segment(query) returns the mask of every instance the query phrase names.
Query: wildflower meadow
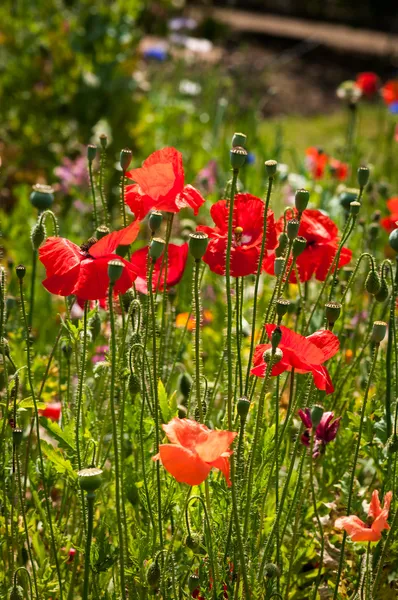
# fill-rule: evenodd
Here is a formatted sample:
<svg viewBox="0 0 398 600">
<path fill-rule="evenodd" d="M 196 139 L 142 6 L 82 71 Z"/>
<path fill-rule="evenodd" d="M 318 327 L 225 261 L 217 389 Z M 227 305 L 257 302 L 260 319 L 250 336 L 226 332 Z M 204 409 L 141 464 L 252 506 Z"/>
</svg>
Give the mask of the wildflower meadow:
<svg viewBox="0 0 398 600">
<path fill-rule="evenodd" d="M 296 143 L 288 126 L 277 144 L 252 129 L 254 121 L 229 122 L 227 103 L 216 98 L 210 123 L 189 112 L 194 135 L 181 126 L 181 148 L 178 143 L 178 119 L 170 116 L 172 144 L 157 143 L 146 153 L 126 136 L 123 147 L 116 147 L 105 127 L 69 152 L 58 146 L 58 166 L 41 172 L 36 184 L 20 178 L 12 202 L 1 206 L 2 251 L 0 311 L 0 558 L 0 597 L 5 599 L 58 600 L 224 599 L 267 600 L 388 600 L 398 597 L 398 358 L 397 335 L 398 267 L 398 206 L 397 147 L 398 81 L 365 71 L 337 88 L 341 119 L 337 147 L 326 134 L 322 145 Z"/>
</svg>

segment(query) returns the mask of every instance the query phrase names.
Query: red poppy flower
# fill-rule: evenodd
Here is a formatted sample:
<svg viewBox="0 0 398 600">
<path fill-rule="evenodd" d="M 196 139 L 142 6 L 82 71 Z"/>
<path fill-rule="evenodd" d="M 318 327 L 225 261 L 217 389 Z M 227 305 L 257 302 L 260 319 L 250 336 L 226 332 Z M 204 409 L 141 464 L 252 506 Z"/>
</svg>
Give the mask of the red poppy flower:
<svg viewBox="0 0 398 600">
<path fill-rule="evenodd" d="M 323 363 L 335 355 L 339 349 L 339 341 L 336 335 L 328 330 L 320 330 L 309 336 L 305 337 L 281 325 L 282 336 L 279 347 L 283 353 L 283 359 L 272 368 L 271 375 L 275 376 L 294 368 L 297 373 L 312 373 L 315 385 L 318 389 L 323 390 L 328 394 L 333 392 L 334 388 L 327 370 Z M 265 376 L 267 366 L 263 356 L 265 351 L 271 347 L 271 343 L 258 345 L 255 350 L 253 362 L 252 374 L 259 377 Z M 266 329 L 269 339 L 276 328 L 276 324 L 266 324 Z"/>
<path fill-rule="evenodd" d="M 398 197 L 391 197 L 387 202 L 387 207 L 391 214 L 381 219 L 381 224 L 384 229 L 389 233 L 390 233 L 397 228 L 398 216 Z"/>
<path fill-rule="evenodd" d="M 371 525 L 367 525 L 355 515 L 339 518 L 335 522 L 336 529 L 344 529 L 354 542 L 362 542 L 379 541 L 382 536 L 382 531 L 390 528 L 387 521 L 392 497 L 392 492 L 387 492 L 384 498 L 384 506 L 381 508 L 378 491 L 374 489 L 368 512 L 368 516 L 371 521 Z"/>
<path fill-rule="evenodd" d="M 109 284 L 108 269 L 109 261 L 117 259 L 123 262 L 124 267 L 122 275 L 114 287 L 115 294 L 125 293 L 131 286 L 136 277 L 136 273 L 129 262 L 114 253 L 119 245 L 130 245 L 136 238 L 139 231 L 139 222 L 135 221 L 125 228 L 107 235 L 94 243 L 90 242 L 80 247 L 65 238 L 55 237 L 49 237 L 39 250 L 39 257 L 46 269 L 47 278 L 43 282 L 44 287 L 51 293 L 63 296 L 75 295 L 84 300 L 100 300 L 106 296 Z"/>
<path fill-rule="evenodd" d="M 313 178 L 317 179 L 321 179 L 324 175 L 325 169 L 328 163 L 329 159 L 328 155 L 320 149 L 316 147 L 311 147 L 306 149 L 306 162 L 308 170 L 311 174 Z"/>
<path fill-rule="evenodd" d="M 171 443 L 160 445 L 158 454 L 152 460 L 160 460 L 167 471 L 178 481 L 192 486 L 201 484 L 207 477 L 213 467 L 222 471 L 229 487 L 231 483 L 229 473 L 230 469 L 229 458 L 232 453 L 229 447 L 236 436 L 236 432 L 210 430 L 204 425 L 192 420 L 187 419 L 173 418 L 170 423 L 161 425 Z"/>
<path fill-rule="evenodd" d="M 358 74 L 355 82 L 357 87 L 361 89 L 362 94 L 365 96 L 370 97 L 374 96 L 377 92 L 380 84 L 380 80 L 377 74 L 373 72 L 363 72 Z"/>
<path fill-rule="evenodd" d="M 331 171 L 333 177 L 337 178 L 340 181 L 345 181 L 348 175 L 348 165 L 345 163 L 337 159 L 331 158 L 329 162 L 329 167 Z"/>
<path fill-rule="evenodd" d="M 246 193 L 240 193 L 235 196 L 233 220 L 233 236 L 231 252 L 231 276 L 238 277 L 256 273 L 261 249 L 261 244 L 263 235 L 264 203 L 261 199 Z M 212 205 L 210 212 L 216 227 L 199 226 L 197 231 L 203 231 L 207 233 L 210 239 L 206 252 L 203 259 L 214 273 L 225 275 L 225 267 L 228 231 L 229 208 L 226 200 L 221 200 Z M 276 244 L 276 236 L 273 212 L 268 208 L 267 221 L 267 230 L 266 249 L 274 248 Z"/>
<path fill-rule="evenodd" d="M 151 209 L 176 213 L 182 208 L 191 207 L 196 215 L 200 207 L 205 201 L 199 192 L 191 185 L 184 186 L 184 174 L 182 154 L 173 147 L 167 147 L 151 154 L 144 162 L 142 167 L 129 171 L 126 176 L 137 183 L 126 186 L 126 192 L 125 201 L 132 211 L 137 219 L 143 219 Z"/>
<path fill-rule="evenodd" d="M 181 280 L 186 265 L 188 253 L 188 243 L 181 245 L 169 244 L 168 249 L 167 289 L 174 286 Z M 131 258 L 131 263 L 134 269 L 137 274 L 137 278 L 135 282 L 136 289 L 143 294 L 147 294 L 147 265 L 148 247 L 146 246 L 136 251 Z M 153 274 L 153 291 L 157 288 L 162 291 L 164 289 L 165 269 L 163 264 L 162 275 L 159 282 L 159 277 L 162 264 L 162 260 L 157 260 L 154 267 Z"/>
<path fill-rule="evenodd" d="M 393 103 L 398 102 L 398 79 L 394 80 L 390 80 L 383 86 L 381 90 L 382 96 L 386 104 L 389 105 Z"/>
<path fill-rule="evenodd" d="M 307 245 L 305 249 L 296 261 L 297 268 L 301 282 L 307 281 L 315 274 L 316 279 L 320 281 L 324 281 L 337 251 L 338 245 L 338 228 L 330 218 L 319 210 L 311 209 L 306 209 L 302 215 L 298 235 L 304 237 L 307 241 Z M 350 262 L 353 253 L 347 248 L 343 247 L 340 256 L 338 268 L 340 268 Z M 264 268 L 267 273 L 274 274 L 274 268 L 275 252 L 271 252 L 266 258 L 264 262 Z M 276 224 L 276 230 L 278 234 L 283 231 L 283 216 Z M 293 270 L 289 280 L 292 284 L 297 282 L 296 277 L 295 270 Z M 289 269 L 292 260 L 290 257 L 288 265 Z"/>
<path fill-rule="evenodd" d="M 55 403 L 51 403 L 47 404 L 45 408 L 39 410 L 39 414 L 49 419 L 54 421 L 58 421 L 60 418 L 62 410 L 62 406 L 61 402 L 53 402 Z"/>
</svg>

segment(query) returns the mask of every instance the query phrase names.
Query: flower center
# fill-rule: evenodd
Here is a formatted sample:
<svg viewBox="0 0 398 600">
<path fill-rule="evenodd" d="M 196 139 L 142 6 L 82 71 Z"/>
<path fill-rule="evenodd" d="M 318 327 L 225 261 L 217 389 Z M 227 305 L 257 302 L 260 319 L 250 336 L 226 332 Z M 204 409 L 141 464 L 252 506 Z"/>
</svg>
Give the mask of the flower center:
<svg viewBox="0 0 398 600">
<path fill-rule="evenodd" d="M 234 241 L 236 246 L 238 246 L 245 245 L 250 243 L 252 239 L 252 235 L 248 234 L 244 234 L 243 228 L 239 226 L 236 226 L 234 230 Z"/>
</svg>

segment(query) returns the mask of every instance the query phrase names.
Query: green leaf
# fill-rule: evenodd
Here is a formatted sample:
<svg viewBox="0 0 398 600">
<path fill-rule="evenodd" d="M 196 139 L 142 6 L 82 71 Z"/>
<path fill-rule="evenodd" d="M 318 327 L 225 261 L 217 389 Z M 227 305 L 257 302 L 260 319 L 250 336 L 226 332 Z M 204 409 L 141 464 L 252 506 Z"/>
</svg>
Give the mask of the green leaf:
<svg viewBox="0 0 398 600">
<path fill-rule="evenodd" d="M 167 423 L 169 420 L 169 408 L 166 390 L 161 380 L 159 380 L 158 385 L 158 394 L 159 404 L 163 421 Z"/>
<path fill-rule="evenodd" d="M 77 474 L 74 470 L 69 460 L 64 458 L 60 450 L 54 447 L 50 444 L 44 440 L 42 440 L 41 443 L 42 450 L 47 459 L 52 463 L 58 473 L 62 475 L 69 475 L 73 479 L 77 479 Z"/>
<path fill-rule="evenodd" d="M 60 446 L 61 447 L 75 451 L 75 444 L 73 430 L 73 423 L 69 423 L 63 430 L 56 421 L 53 421 L 43 417 L 40 420 L 40 424 L 48 431 L 53 438 L 57 440 Z"/>
<path fill-rule="evenodd" d="M 17 410 L 35 409 L 34 408 L 34 404 L 32 396 L 30 396 L 26 398 L 17 403 Z M 39 409 L 44 409 L 46 405 L 44 402 L 42 402 L 38 401 L 39 402 L 36 402 L 38 410 Z"/>
</svg>

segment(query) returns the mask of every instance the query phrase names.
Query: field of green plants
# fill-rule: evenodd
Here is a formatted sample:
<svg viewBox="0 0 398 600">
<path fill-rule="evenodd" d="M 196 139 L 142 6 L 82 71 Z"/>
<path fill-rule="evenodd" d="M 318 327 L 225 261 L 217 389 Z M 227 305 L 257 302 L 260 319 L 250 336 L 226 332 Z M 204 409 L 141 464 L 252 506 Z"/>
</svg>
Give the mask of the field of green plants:
<svg viewBox="0 0 398 600">
<path fill-rule="evenodd" d="M 370 72 L 355 74 L 336 89 L 339 109 L 330 114 L 265 119 L 258 107 L 259 96 L 240 92 L 242 83 L 214 63 L 200 69 L 192 56 L 208 51 L 204 39 L 191 37 L 192 24 L 160 1 L 152 11 L 137 1 L 95 9 L 87 1 L 18 5 L 11 11 L 0 10 L 0 95 L 4 108 L 0 131 L 0 215 L 2 236 L 0 278 L 0 598 L 42 600 L 196 599 L 393 600 L 398 594 L 398 358 L 397 335 L 398 262 L 398 81 Z M 170 15 L 168 48 L 143 33 L 163 34 L 164 15 Z"/>
</svg>

